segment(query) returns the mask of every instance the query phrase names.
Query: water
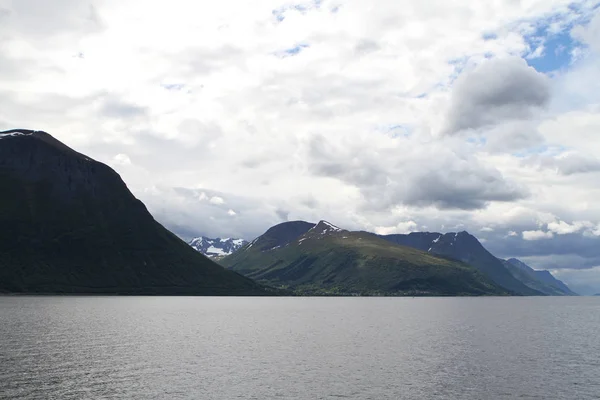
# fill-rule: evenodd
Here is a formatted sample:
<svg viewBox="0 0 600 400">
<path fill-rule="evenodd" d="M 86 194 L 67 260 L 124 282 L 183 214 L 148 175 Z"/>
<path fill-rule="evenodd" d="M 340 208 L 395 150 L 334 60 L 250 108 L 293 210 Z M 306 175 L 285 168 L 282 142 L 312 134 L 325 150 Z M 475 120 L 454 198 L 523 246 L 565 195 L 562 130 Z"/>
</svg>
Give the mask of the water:
<svg viewBox="0 0 600 400">
<path fill-rule="evenodd" d="M 600 399 L 600 298 L 254 298 L 132 297 L 0 297 L 0 399 L 237 399 L 330 399 L 338 398 L 371 399 Z"/>
</svg>

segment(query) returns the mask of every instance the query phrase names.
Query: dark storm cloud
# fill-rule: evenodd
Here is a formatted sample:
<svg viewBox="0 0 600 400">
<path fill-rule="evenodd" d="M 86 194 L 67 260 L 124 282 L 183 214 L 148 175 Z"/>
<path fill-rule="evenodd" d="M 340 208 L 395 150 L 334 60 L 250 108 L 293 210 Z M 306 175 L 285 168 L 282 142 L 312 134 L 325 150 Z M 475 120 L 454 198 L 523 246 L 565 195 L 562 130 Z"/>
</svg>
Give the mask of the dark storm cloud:
<svg viewBox="0 0 600 400">
<path fill-rule="evenodd" d="M 600 160 L 594 156 L 585 154 L 571 153 L 562 157 L 542 156 L 538 155 L 529 157 L 522 162 L 523 165 L 534 165 L 541 169 L 549 169 L 554 170 L 558 173 L 565 176 L 587 173 L 596 172 L 600 171 Z"/>
<path fill-rule="evenodd" d="M 472 168 L 468 165 L 458 163 L 439 170 L 430 170 L 418 172 L 413 181 L 404 202 L 410 205 L 420 206 L 433 205 L 440 209 L 456 209 L 471 210 L 484 208 L 489 201 L 511 202 L 526 197 L 526 192 L 522 189 L 507 183 L 500 174 L 495 171 L 483 169 Z"/>
<path fill-rule="evenodd" d="M 288 221 L 289 219 L 289 217 L 290 211 L 289 211 L 282 209 L 278 209 L 275 211 L 278 217 L 283 221 Z"/>
<path fill-rule="evenodd" d="M 322 136 L 314 136 L 307 145 L 308 153 L 309 171 L 316 175 L 335 178 L 359 188 L 371 208 L 384 209 L 400 204 L 415 206 L 434 206 L 440 209 L 456 209 L 471 210 L 483 208 L 491 201 L 509 202 L 527 197 L 527 190 L 506 181 L 499 171 L 481 164 L 477 160 L 464 155 L 459 155 L 448 149 L 432 146 L 431 152 L 425 152 L 421 154 L 411 154 L 410 149 L 406 149 L 406 154 L 385 154 L 365 147 L 344 145 L 343 149 L 335 146 Z"/>
<path fill-rule="evenodd" d="M 600 237 L 576 233 L 561 235 L 555 235 L 551 238 L 532 241 L 523 240 L 522 235 L 508 236 L 504 232 L 493 232 L 481 233 L 477 236 L 485 239 L 485 247 L 496 256 L 503 258 L 513 257 L 530 261 L 532 267 L 540 269 L 587 269 L 600 265 Z"/>
<path fill-rule="evenodd" d="M 481 128 L 512 120 L 526 119 L 534 115 L 535 111 L 547 105 L 550 99 L 550 88 L 548 79 L 543 75 L 527 65 L 525 61 L 519 58 L 491 59 L 474 70 L 459 77 L 452 91 L 451 103 L 447 119 L 446 133 L 454 133 L 464 130 Z"/>
</svg>

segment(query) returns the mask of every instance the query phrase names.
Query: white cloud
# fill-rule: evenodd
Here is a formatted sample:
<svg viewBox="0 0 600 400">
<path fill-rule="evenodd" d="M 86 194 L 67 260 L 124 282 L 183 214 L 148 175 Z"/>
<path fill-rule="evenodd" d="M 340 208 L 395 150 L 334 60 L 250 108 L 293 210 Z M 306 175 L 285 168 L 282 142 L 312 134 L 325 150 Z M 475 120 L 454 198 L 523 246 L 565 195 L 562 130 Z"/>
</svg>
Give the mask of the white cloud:
<svg viewBox="0 0 600 400">
<path fill-rule="evenodd" d="M 418 225 L 413 221 L 404 221 L 406 222 L 401 222 L 394 226 L 387 227 L 383 226 L 375 227 L 374 232 L 381 235 L 396 234 L 406 234 L 415 231 Z"/>
<path fill-rule="evenodd" d="M 209 202 L 212 204 L 216 205 L 220 205 L 225 204 L 225 202 L 223 198 L 218 196 L 214 196 L 210 198 Z"/>
<path fill-rule="evenodd" d="M 113 157 L 113 163 L 119 165 L 131 165 L 131 161 L 129 157 L 125 154 L 118 154 Z"/>
<path fill-rule="evenodd" d="M 564 221 L 555 221 L 557 222 L 552 222 L 547 225 L 549 231 L 561 235 L 570 234 L 578 232 L 586 228 L 592 228 L 594 227 L 592 223 L 588 221 L 576 221 L 571 224 Z"/>
<path fill-rule="evenodd" d="M 534 231 L 524 231 L 522 232 L 522 236 L 524 240 L 532 241 L 546 239 L 550 239 L 554 236 L 552 232 L 545 232 L 540 230 L 536 230 Z"/>
</svg>

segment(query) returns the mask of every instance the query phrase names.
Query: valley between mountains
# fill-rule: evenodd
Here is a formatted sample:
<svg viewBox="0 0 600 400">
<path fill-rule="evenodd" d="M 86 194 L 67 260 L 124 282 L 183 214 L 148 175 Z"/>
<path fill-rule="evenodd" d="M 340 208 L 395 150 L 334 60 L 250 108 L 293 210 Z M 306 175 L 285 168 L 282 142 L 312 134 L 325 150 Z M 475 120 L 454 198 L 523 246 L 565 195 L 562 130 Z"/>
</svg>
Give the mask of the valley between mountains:
<svg viewBox="0 0 600 400">
<path fill-rule="evenodd" d="M 21 129 L 0 132 L 0 224 L 0 293 L 61 294 L 191 295 L 351 295 L 416 296 L 547 295 L 576 295 L 547 271 L 536 271 L 516 259 L 502 260 L 489 253 L 475 237 L 466 232 L 440 234 L 419 232 L 403 235 L 379 236 L 369 232 L 347 231 L 325 221 L 314 223 L 299 221 L 285 222 L 270 228 L 263 234 L 249 243 L 241 239 L 212 239 L 201 237 L 186 243 L 155 220 L 141 201 L 134 197 L 118 174 L 108 166 L 75 151 L 45 132 Z"/>
</svg>

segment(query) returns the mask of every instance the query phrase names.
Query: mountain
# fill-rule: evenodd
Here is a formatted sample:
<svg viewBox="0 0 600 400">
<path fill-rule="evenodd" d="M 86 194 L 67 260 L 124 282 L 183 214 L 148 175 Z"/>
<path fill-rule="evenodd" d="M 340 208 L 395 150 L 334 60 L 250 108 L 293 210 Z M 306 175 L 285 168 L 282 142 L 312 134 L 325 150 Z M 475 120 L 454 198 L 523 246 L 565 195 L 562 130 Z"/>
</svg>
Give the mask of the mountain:
<svg viewBox="0 0 600 400">
<path fill-rule="evenodd" d="M 45 132 L 26 130 L 13 130 L 0 133 L 0 252 L 0 292 L 25 293 L 98 293 L 186 295 L 246 295 L 265 294 L 265 289 L 251 280 L 231 271 L 226 270 L 193 249 L 153 219 L 142 202 L 135 198 L 117 173 L 109 167 L 71 149 Z"/>
<path fill-rule="evenodd" d="M 197 251 L 211 258 L 217 258 L 230 255 L 248 243 L 248 242 L 242 239 L 222 238 L 211 239 L 203 236 L 191 240 L 188 244 Z"/>
<path fill-rule="evenodd" d="M 543 295 L 540 291 L 531 288 L 515 278 L 502 262 L 486 250 L 476 238 L 467 232 L 462 232 L 445 234 L 425 232 L 415 232 L 408 234 L 381 235 L 382 238 L 393 243 L 411 247 L 436 255 L 458 260 L 473 266 L 487 277 L 500 286 L 516 294 L 523 295 Z"/>
<path fill-rule="evenodd" d="M 396 245 L 373 234 L 365 232 L 352 232 L 341 229 L 325 221 L 321 221 L 317 224 L 300 221 L 294 221 L 276 225 L 237 252 L 221 260 L 222 265 L 266 284 L 289 288 L 300 294 L 369 295 L 471 295 L 506 294 L 505 290 L 492 283 L 474 268 L 464 263 L 435 256 L 409 247 Z"/>
<path fill-rule="evenodd" d="M 549 271 L 543 270 L 535 270 L 519 260 L 514 258 L 506 260 L 501 260 L 513 276 L 528 286 L 545 294 L 550 295 L 566 295 L 573 296 L 577 294 L 571 290 L 561 281 L 555 278 Z"/>
</svg>

